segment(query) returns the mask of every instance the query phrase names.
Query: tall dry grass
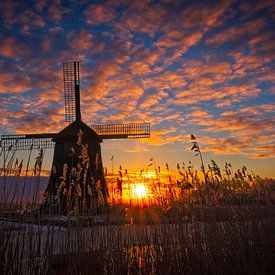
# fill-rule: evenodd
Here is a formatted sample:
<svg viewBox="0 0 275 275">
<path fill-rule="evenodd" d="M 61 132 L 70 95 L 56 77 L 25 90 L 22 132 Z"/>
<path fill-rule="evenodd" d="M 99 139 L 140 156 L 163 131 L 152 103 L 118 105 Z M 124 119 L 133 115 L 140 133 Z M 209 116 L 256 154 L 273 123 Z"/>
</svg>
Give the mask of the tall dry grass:
<svg viewBox="0 0 275 275">
<path fill-rule="evenodd" d="M 250 274 L 271 274 L 274 269 L 273 253 L 274 221 L 268 219 L 224 221 L 217 222 L 212 215 L 211 220 L 202 222 L 196 221 L 185 223 L 143 224 L 125 225 L 94 225 L 87 227 L 72 227 L 54 228 L 49 226 L 37 228 L 17 227 L 1 229 L 1 263 L 0 268 L 1 274 L 148 274 L 242 274 L 246 272 Z"/>
<path fill-rule="evenodd" d="M 32 176 L 32 180 L 26 171 L 22 174 L 20 164 L 11 152 L 6 160 L 9 165 L 0 169 L 5 176 L 1 177 L 2 183 L 0 211 L 0 274 L 246 274 L 271 274 L 275 270 L 274 261 L 274 235 L 275 229 L 274 180 L 261 178 L 248 172 L 245 166 L 234 170 L 228 162 L 222 169 L 213 161 L 205 167 L 203 180 L 191 162 L 177 165 L 177 174 L 171 173 L 168 163 L 163 171 L 153 160 L 154 176 L 143 171 L 132 176 L 127 169 L 120 169 L 118 173 L 107 179 L 114 192 L 109 198 L 109 212 L 99 216 L 67 216 L 47 217 L 36 211 L 40 203 L 38 192 L 41 181 L 40 172 L 42 168 L 43 155 L 39 151 L 40 161 L 33 168 L 27 167 Z M 134 181 L 143 182 L 149 186 L 152 196 L 146 201 L 122 203 L 123 186 L 129 188 Z M 28 192 L 31 179 L 35 188 L 31 193 L 29 201 L 23 200 L 19 191 Z M 23 176 L 23 186 L 19 186 Z M 8 189 L 11 184 L 15 189 Z"/>
</svg>

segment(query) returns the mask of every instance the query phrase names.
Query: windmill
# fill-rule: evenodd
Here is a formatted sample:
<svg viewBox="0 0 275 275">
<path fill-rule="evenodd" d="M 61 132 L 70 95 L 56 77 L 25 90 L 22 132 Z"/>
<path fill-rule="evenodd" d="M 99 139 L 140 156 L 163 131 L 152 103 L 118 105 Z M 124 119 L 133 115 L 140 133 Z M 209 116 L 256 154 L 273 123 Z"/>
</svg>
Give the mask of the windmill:
<svg viewBox="0 0 275 275">
<path fill-rule="evenodd" d="M 53 162 L 49 182 L 44 195 L 45 198 L 40 208 L 43 213 L 52 214 L 73 214 L 77 215 L 86 213 L 97 212 L 100 207 L 107 205 L 108 191 L 103 171 L 100 143 L 105 139 L 140 138 L 146 138 L 150 137 L 150 123 L 109 124 L 89 126 L 83 122 L 81 118 L 80 97 L 80 85 L 79 62 L 67 62 L 63 64 L 64 84 L 65 110 L 65 121 L 70 124 L 59 132 L 55 133 L 26 134 L 4 135 L 1 136 L 1 142 L 5 151 L 14 146 L 18 150 L 41 149 L 54 148 Z"/>
</svg>

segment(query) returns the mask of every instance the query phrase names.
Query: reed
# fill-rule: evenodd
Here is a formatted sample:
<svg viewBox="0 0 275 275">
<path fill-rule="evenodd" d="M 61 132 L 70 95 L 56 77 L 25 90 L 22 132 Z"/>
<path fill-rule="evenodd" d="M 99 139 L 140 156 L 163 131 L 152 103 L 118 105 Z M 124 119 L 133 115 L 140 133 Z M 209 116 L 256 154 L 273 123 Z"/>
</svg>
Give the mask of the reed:
<svg viewBox="0 0 275 275">
<path fill-rule="evenodd" d="M 15 159 L 12 153 L 5 157 L 8 168 L 2 167 L 1 171 L 5 173 L 5 178 L 1 177 L 1 187 L 7 194 L 8 186 L 13 184 L 15 188 L 8 201 L 2 194 L 0 209 L 0 274 L 7 274 L 205 274 L 244 274 L 272 274 L 275 268 L 273 258 L 275 224 L 274 220 L 275 214 L 275 182 L 271 179 L 263 179 L 249 172 L 245 166 L 233 171 L 231 163 L 226 163 L 223 169 L 213 160 L 205 166 L 203 180 L 199 177 L 200 173 L 191 162 L 178 164 L 176 168 L 177 172 L 173 173 L 168 164 L 163 169 L 152 160 L 153 174 L 145 169 L 135 174 L 121 167 L 117 174 L 106 175 L 107 183 L 110 191 L 108 215 L 95 216 L 91 219 L 87 216 L 65 216 L 42 218 L 37 210 L 41 201 L 38 195 L 41 184 L 41 172 L 43 161 L 43 152 L 38 152 L 39 161 L 31 169 L 29 160 L 26 164 L 25 173 L 21 173 L 20 162 Z M 145 183 L 150 190 L 147 200 L 123 200 L 126 191 L 137 182 Z M 18 194 L 23 190 L 29 197 L 29 203 Z M 33 177 L 28 177 L 28 171 L 33 171 Z M 30 189 L 31 181 L 33 186 L 32 192 Z M 207 188 L 205 183 L 205 176 L 207 180 Z"/>
</svg>

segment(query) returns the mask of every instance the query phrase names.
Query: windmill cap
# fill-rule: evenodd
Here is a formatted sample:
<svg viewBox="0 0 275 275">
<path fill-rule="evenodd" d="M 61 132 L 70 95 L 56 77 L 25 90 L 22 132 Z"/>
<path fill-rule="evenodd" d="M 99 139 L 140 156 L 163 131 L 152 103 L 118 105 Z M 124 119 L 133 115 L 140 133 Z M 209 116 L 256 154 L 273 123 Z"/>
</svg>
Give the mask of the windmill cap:
<svg viewBox="0 0 275 275">
<path fill-rule="evenodd" d="M 84 122 L 80 121 L 75 121 L 69 125 L 58 133 L 53 139 L 54 142 L 62 140 L 66 141 L 66 139 L 70 140 L 71 142 L 71 139 L 77 139 L 79 132 L 80 129 L 81 131 L 82 129 L 84 138 L 95 140 L 100 143 L 102 142 L 102 138 L 93 130 L 86 124 Z"/>
</svg>

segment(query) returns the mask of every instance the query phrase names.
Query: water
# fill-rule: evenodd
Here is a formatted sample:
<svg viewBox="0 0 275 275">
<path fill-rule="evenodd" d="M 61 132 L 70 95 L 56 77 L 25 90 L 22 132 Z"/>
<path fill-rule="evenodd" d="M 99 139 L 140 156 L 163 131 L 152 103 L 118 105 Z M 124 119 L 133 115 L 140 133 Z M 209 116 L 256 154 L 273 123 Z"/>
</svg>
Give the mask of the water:
<svg viewBox="0 0 275 275">
<path fill-rule="evenodd" d="M 30 176 L 26 177 L 20 176 L 22 177 L 8 176 L 6 177 L 0 176 L 0 200 L 1 204 L 17 203 L 31 201 L 35 199 L 36 202 L 41 202 L 43 198 L 43 195 L 48 183 L 49 177 L 41 176 L 42 177 Z"/>
</svg>

